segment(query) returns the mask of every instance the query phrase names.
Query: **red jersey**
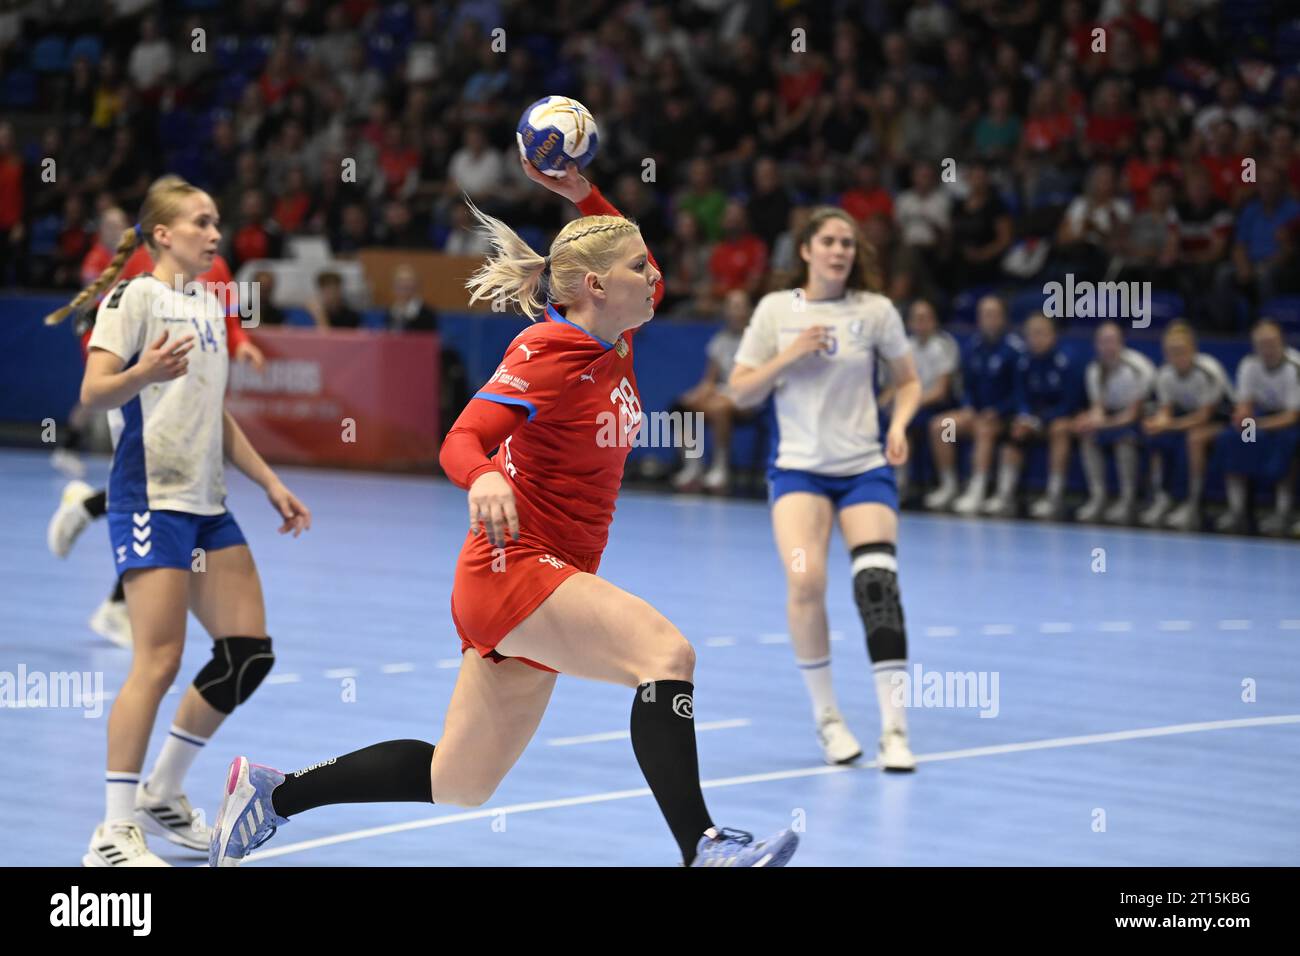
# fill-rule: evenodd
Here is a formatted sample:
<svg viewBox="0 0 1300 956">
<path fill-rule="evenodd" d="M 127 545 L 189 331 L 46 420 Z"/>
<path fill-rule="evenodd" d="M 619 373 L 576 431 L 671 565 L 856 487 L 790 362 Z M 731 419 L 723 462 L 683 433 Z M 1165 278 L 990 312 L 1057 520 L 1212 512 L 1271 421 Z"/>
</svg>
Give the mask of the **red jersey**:
<svg viewBox="0 0 1300 956">
<path fill-rule="evenodd" d="M 523 330 L 511 343 L 496 371 L 474 397 L 526 409 L 528 420 L 503 442 L 492 460 L 513 487 L 522 539 L 531 538 L 562 554 L 601 552 L 606 544 L 627 456 L 642 419 L 629 333 L 610 343 L 575 325 L 548 306 L 544 319 Z"/>
</svg>

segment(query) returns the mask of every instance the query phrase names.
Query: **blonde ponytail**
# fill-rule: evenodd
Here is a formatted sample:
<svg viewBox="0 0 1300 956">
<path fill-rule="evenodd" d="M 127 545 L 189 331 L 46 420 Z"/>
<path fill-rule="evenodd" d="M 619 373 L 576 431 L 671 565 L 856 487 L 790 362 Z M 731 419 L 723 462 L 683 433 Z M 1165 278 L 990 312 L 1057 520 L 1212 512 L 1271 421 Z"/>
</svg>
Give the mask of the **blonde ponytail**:
<svg viewBox="0 0 1300 956">
<path fill-rule="evenodd" d="M 92 303 L 109 287 L 114 283 L 123 270 L 128 260 L 140 244 L 139 234 L 134 227 L 123 232 L 112 259 L 96 279 L 86 287 L 68 304 L 46 316 L 44 321 L 46 325 L 58 325 L 69 315 L 80 311 L 87 301 Z"/>
<path fill-rule="evenodd" d="M 613 268 L 622 242 L 639 233 L 639 227 L 631 220 L 616 216 L 589 216 L 572 220 L 563 227 L 551 245 L 549 255 L 542 257 L 502 221 L 483 212 L 467 199 L 470 210 L 492 247 L 484 263 L 465 283 L 471 293 L 470 304 L 482 300 L 514 302 L 527 317 L 537 318 L 548 303 L 566 305 L 577 301 L 587 272 L 605 275 Z"/>
</svg>

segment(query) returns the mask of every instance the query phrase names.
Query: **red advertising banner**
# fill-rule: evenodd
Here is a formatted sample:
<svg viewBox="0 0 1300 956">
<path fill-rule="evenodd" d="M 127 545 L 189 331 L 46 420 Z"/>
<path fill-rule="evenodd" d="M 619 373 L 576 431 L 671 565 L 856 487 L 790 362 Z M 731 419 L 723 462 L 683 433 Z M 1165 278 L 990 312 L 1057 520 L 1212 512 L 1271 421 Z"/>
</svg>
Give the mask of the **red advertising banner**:
<svg viewBox="0 0 1300 956">
<path fill-rule="evenodd" d="M 256 449 L 270 462 L 279 463 L 391 470 L 421 470 L 435 466 L 439 448 L 439 346 L 436 334 L 276 328 L 249 330 L 268 361 L 261 372 L 239 362 L 231 365 L 227 406 Z"/>
</svg>

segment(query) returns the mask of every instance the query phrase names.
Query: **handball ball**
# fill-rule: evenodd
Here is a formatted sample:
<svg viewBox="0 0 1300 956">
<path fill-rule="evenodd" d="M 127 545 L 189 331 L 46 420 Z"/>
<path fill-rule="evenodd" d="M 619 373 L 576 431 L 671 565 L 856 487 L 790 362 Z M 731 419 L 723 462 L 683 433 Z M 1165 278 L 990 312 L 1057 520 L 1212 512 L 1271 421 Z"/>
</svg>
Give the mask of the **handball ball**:
<svg viewBox="0 0 1300 956">
<path fill-rule="evenodd" d="M 563 172 L 566 164 L 571 161 L 580 169 L 585 168 L 595 156 L 598 145 L 598 129 L 592 114 L 583 104 L 571 98 L 560 96 L 547 96 L 531 104 L 524 112 L 518 125 L 516 134 L 521 156 L 535 168 L 546 175 L 557 176 Z"/>
</svg>

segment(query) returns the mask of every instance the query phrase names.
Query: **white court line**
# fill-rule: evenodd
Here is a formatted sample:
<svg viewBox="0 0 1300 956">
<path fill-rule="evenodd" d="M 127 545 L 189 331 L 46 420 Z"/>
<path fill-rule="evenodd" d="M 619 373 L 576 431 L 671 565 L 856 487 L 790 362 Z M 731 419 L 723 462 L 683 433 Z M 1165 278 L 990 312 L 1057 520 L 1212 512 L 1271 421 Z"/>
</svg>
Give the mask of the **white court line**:
<svg viewBox="0 0 1300 956">
<path fill-rule="evenodd" d="M 446 658 L 437 661 L 436 666 L 440 669 L 449 669 L 458 668 L 461 664 L 461 658 Z"/>
<path fill-rule="evenodd" d="M 355 677 L 359 674 L 356 668 L 336 668 L 325 671 L 323 676 L 328 679 L 335 679 Z"/>
<path fill-rule="evenodd" d="M 1279 628 L 1286 630 L 1295 630 L 1300 629 L 1300 620 L 1294 619 L 1284 619 L 1279 622 Z"/>
<path fill-rule="evenodd" d="M 788 634 L 782 633 L 769 633 L 760 635 L 759 640 L 759 644 L 782 644 L 790 642 Z"/>
<path fill-rule="evenodd" d="M 999 635 L 1008 635 L 1014 633 L 1014 626 L 1001 624 L 984 625 L 981 629 L 981 634 L 990 636 Z"/>
<path fill-rule="evenodd" d="M 631 731 L 622 730 L 578 736 L 555 738 L 546 741 L 549 746 L 568 746 L 589 743 L 628 739 Z M 705 722 L 695 724 L 696 731 L 727 729 L 750 726 L 751 720 L 743 718 Z"/>
<path fill-rule="evenodd" d="M 1222 620 L 1218 621 L 1218 627 L 1222 630 L 1247 630 L 1251 628 L 1252 622 L 1249 620 L 1231 619 L 1229 620 Z"/>
<path fill-rule="evenodd" d="M 1162 631 L 1186 631 L 1191 629 L 1193 621 L 1187 620 L 1163 620 L 1158 623 L 1158 629 Z"/>
<path fill-rule="evenodd" d="M 956 636 L 958 633 L 958 628 L 951 626 L 931 626 L 924 629 L 925 636 L 930 637 L 941 637 Z"/>
<path fill-rule="evenodd" d="M 407 831 L 496 817 L 503 814 L 532 812 L 650 796 L 648 787 L 482 809 L 354 831 L 300 842 L 253 854 L 249 859 L 253 861 L 283 856 L 312 849 Z M 918 763 L 958 759 L 1198 732 L 1210 730 L 1279 725 L 1300 723 L 1300 714 L 1193 723 L 964 749 L 917 756 Z M 855 766 L 819 766 L 703 781 L 700 787 L 708 789 L 801 778 L 875 768 L 875 760 Z"/>
<path fill-rule="evenodd" d="M 386 674 L 411 672 L 415 670 L 415 665 L 412 663 L 394 663 L 392 664 L 386 664 L 381 667 L 381 671 Z"/>
<path fill-rule="evenodd" d="M 1040 626 L 1040 633 L 1068 633 L 1073 631 L 1073 624 L 1069 622 L 1043 622 Z"/>
<path fill-rule="evenodd" d="M 301 675 L 294 673 L 287 673 L 285 674 L 275 674 L 269 675 L 266 679 L 266 684 L 287 684 L 301 682 Z"/>
<path fill-rule="evenodd" d="M 842 641 L 844 638 L 843 632 L 832 630 L 829 633 L 829 637 L 831 641 Z"/>
<path fill-rule="evenodd" d="M 705 642 L 707 646 L 722 647 L 729 646 L 733 646 L 737 643 L 736 638 L 727 636 L 708 637 Z"/>
<path fill-rule="evenodd" d="M 1128 632 L 1132 630 L 1132 622 L 1126 621 L 1104 621 L 1099 624 L 1099 629 L 1104 632 L 1116 633 L 1119 632 Z"/>
</svg>

